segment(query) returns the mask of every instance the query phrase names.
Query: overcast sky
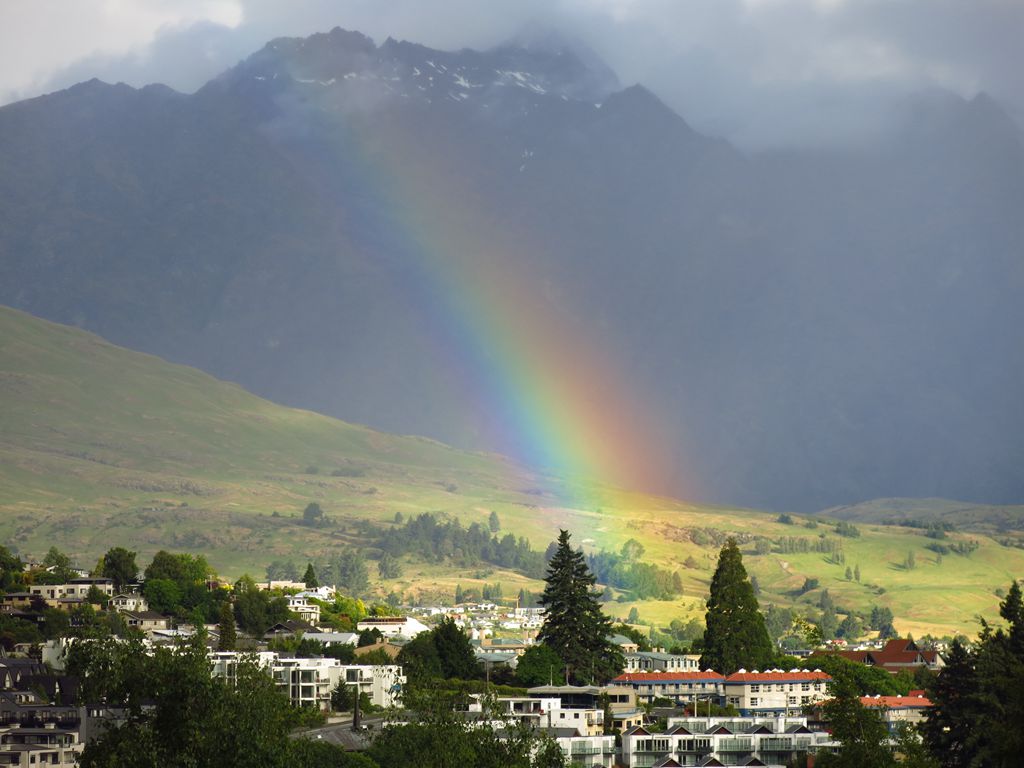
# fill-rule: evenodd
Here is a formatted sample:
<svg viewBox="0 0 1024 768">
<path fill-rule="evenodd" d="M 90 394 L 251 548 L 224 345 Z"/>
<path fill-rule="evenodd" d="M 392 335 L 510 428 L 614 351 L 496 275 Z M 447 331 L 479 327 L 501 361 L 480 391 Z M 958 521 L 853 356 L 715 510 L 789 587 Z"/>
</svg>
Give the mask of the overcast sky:
<svg viewBox="0 0 1024 768">
<path fill-rule="evenodd" d="M 968 98 L 983 90 L 1002 102 L 1021 125 L 1024 103 L 1024 0 L 512 0 L 281 0 L 0 0 L 0 104 L 31 97 L 94 77 L 137 85 L 158 81 L 189 92 L 277 36 L 305 35 L 339 26 L 362 31 L 381 43 L 388 35 L 442 48 L 485 47 L 505 41 L 529 25 L 550 26 L 585 42 L 607 61 L 625 84 L 639 82 L 651 88 L 698 129 L 752 147 L 844 142 L 863 138 L 882 128 L 907 94 L 943 88 Z"/>
</svg>

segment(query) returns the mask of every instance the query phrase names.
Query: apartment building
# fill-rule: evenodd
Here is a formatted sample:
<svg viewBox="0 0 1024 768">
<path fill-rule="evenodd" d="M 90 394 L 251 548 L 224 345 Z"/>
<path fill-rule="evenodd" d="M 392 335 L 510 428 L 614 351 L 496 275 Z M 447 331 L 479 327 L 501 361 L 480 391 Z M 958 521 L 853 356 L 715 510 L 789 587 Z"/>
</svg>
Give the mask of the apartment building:
<svg viewBox="0 0 1024 768">
<path fill-rule="evenodd" d="M 611 682 L 616 685 L 632 687 L 635 692 L 637 701 L 641 704 L 652 703 L 657 699 L 667 699 L 679 705 L 707 702 L 720 703 L 724 693 L 725 676 L 713 671 L 691 671 L 687 672 L 628 672 L 618 676 Z"/>
<path fill-rule="evenodd" d="M 743 669 L 725 678 L 724 685 L 725 703 L 733 705 L 743 715 L 776 714 L 796 714 L 803 707 L 825 699 L 827 695 L 827 684 L 831 679 L 829 675 L 819 670 L 804 670 L 791 671 L 773 670 L 747 672 Z"/>
</svg>

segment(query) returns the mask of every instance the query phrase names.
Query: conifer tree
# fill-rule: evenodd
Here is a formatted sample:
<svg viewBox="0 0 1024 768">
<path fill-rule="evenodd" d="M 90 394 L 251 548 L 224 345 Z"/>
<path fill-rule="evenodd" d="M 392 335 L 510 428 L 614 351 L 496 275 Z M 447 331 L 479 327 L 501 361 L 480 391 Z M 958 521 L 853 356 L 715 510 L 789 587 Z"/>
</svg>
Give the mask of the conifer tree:
<svg viewBox="0 0 1024 768">
<path fill-rule="evenodd" d="M 234 613 L 230 602 L 225 601 L 221 604 L 219 616 L 219 632 L 218 651 L 235 651 L 237 639 Z"/>
<path fill-rule="evenodd" d="M 303 581 L 308 589 L 315 589 L 319 587 L 319 583 L 312 563 L 308 563 L 303 579 Z"/>
<path fill-rule="evenodd" d="M 546 585 L 539 602 L 546 610 L 544 623 L 537 640 L 544 643 L 556 652 L 569 671 L 570 679 L 579 682 L 604 682 L 621 671 L 623 664 L 621 651 L 610 642 L 611 620 L 604 614 L 598 601 L 600 593 L 593 589 L 596 580 L 587 565 L 582 552 L 573 550 L 569 542 L 570 534 L 561 529 L 557 543 L 557 548 L 548 565 Z"/>
<path fill-rule="evenodd" d="M 734 539 L 730 538 L 722 548 L 717 567 L 711 583 L 706 615 L 706 627 L 703 644 L 702 667 L 729 675 L 739 669 L 764 669 L 770 667 L 776 655 L 750 581 L 742 562 L 742 557 Z"/>
</svg>

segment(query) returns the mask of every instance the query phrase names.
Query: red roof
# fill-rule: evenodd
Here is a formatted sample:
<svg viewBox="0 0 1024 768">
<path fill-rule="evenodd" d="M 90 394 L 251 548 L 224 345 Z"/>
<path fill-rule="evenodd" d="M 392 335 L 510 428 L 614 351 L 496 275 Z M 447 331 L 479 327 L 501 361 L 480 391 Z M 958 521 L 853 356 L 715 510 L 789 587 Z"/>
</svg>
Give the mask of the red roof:
<svg viewBox="0 0 1024 768">
<path fill-rule="evenodd" d="M 721 681 L 726 678 L 719 673 L 712 671 L 697 671 L 695 672 L 642 672 L 624 673 L 615 678 L 612 682 L 627 683 L 652 682 L 696 681 L 711 680 Z"/>
<path fill-rule="evenodd" d="M 784 682 L 799 682 L 819 680 L 830 681 L 831 677 L 826 673 L 819 670 L 809 671 L 796 670 L 787 672 L 780 671 L 748 672 L 738 672 L 726 677 L 726 683 L 742 683 L 746 682 L 757 683 Z"/>
<path fill-rule="evenodd" d="M 890 709 L 905 708 L 926 708 L 932 706 L 932 702 L 924 696 L 866 696 L 859 699 L 864 706 L 871 707 L 884 707 Z"/>
</svg>

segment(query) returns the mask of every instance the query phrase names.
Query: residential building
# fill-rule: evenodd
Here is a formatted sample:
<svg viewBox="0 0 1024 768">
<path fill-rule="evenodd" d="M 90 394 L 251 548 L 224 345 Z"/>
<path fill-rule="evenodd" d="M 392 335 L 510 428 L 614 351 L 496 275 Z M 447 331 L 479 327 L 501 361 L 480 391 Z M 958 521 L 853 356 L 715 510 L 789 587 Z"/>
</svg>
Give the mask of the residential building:
<svg viewBox="0 0 1024 768">
<path fill-rule="evenodd" d="M 114 592 L 114 582 L 108 578 L 77 578 L 64 584 L 46 585 L 30 585 L 28 590 L 31 594 L 38 595 L 47 600 L 57 601 L 69 598 L 83 600 L 87 597 L 90 588 L 94 586 L 108 597 L 112 597 Z"/>
<path fill-rule="evenodd" d="M 931 701 L 925 697 L 923 691 L 912 691 L 906 696 L 875 696 L 861 697 L 860 701 L 865 707 L 880 708 L 884 719 L 890 730 L 894 732 L 903 722 L 913 726 L 924 720 L 929 709 L 933 706 Z"/>
<path fill-rule="evenodd" d="M 144 596 L 136 592 L 120 593 L 111 598 L 109 605 L 115 610 L 122 612 L 145 612 L 149 610 L 148 602 Z"/>
<path fill-rule="evenodd" d="M 300 595 L 292 595 L 287 597 L 288 607 L 290 610 L 298 615 L 300 619 L 314 625 L 319 624 L 321 609 L 319 605 L 310 602 L 308 598 Z"/>
<path fill-rule="evenodd" d="M 641 726 L 631 730 L 622 736 L 622 763 L 629 768 L 667 768 L 671 766 L 745 765 L 783 767 L 809 752 L 833 748 L 830 733 L 810 729 L 806 717 L 781 718 L 769 717 L 746 718 L 710 717 L 706 718 L 669 718 L 664 732 L 654 733 Z"/>
<path fill-rule="evenodd" d="M 638 651 L 634 653 L 628 653 L 624 655 L 625 665 L 624 672 L 658 672 L 699 671 L 700 656 L 692 654 L 674 654 L 659 652 L 650 652 Z"/>
<path fill-rule="evenodd" d="M 400 636 L 408 638 L 413 638 L 422 632 L 429 631 L 428 627 L 412 617 L 369 617 L 356 624 L 359 632 L 376 629 L 386 638 Z"/>
<path fill-rule="evenodd" d="M 138 629 L 144 633 L 159 630 L 167 630 L 171 628 L 171 619 L 157 612 L 149 611 L 124 611 L 123 616 L 127 625 L 132 628 Z"/>
<path fill-rule="evenodd" d="M 325 711 L 330 709 L 331 692 L 342 682 L 366 694 L 374 705 L 382 707 L 396 706 L 400 703 L 405 677 L 399 665 L 345 665 L 332 658 L 287 658 L 273 652 L 260 652 L 251 656 L 260 667 L 267 670 L 277 684 L 296 706 L 309 706 Z M 211 656 L 212 674 L 232 680 L 236 676 L 239 659 L 246 655 L 235 652 L 213 652 Z"/>
<path fill-rule="evenodd" d="M 53 727 L 34 728 L 32 727 L 0 727 L 0 766 L 46 766 L 53 768 L 75 768 L 84 745 L 79 741 L 77 731 L 59 730 Z"/>
<path fill-rule="evenodd" d="M 358 634 L 349 632 L 309 632 L 303 635 L 303 639 L 316 641 L 321 643 L 327 647 L 342 645 L 348 645 L 355 646 L 358 641 Z"/>
<path fill-rule="evenodd" d="M 631 686 L 611 684 L 603 688 L 603 693 L 607 696 L 612 719 L 612 729 L 617 732 L 624 733 L 632 727 L 643 724 L 644 711 L 639 708 L 637 702 L 636 692 Z"/>
<path fill-rule="evenodd" d="M 741 670 L 725 678 L 724 686 L 725 702 L 737 708 L 742 716 L 774 713 L 783 714 L 796 713 L 803 707 L 825 699 L 827 684 L 832 678 L 821 670 L 795 670 L 791 671 L 773 670 L 747 672 Z"/>
<path fill-rule="evenodd" d="M 888 640 L 880 650 L 873 649 L 837 651 L 831 653 L 856 662 L 879 667 L 893 674 L 905 669 L 912 669 L 922 667 L 935 671 L 943 667 L 944 663 L 940 653 L 934 650 L 923 650 L 911 639 L 896 638 Z"/>
<path fill-rule="evenodd" d="M 612 682 L 617 685 L 632 687 L 639 703 L 654 703 L 656 699 L 666 699 L 681 705 L 703 702 L 721 703 L 724 692 L 725 676 L 713 671 L 691 671 L 687 672 L 641 672 L 625 673 L 615 678 Z"/>
<path fill-rule="evenodd" d="M 565 754 L 567 764 L 574 767 L 578 766 L 612 768 L 616 763 L 615 735 L 583 734 L 571 728 L 552 728 L 546 729 Z"/>
</svg>

